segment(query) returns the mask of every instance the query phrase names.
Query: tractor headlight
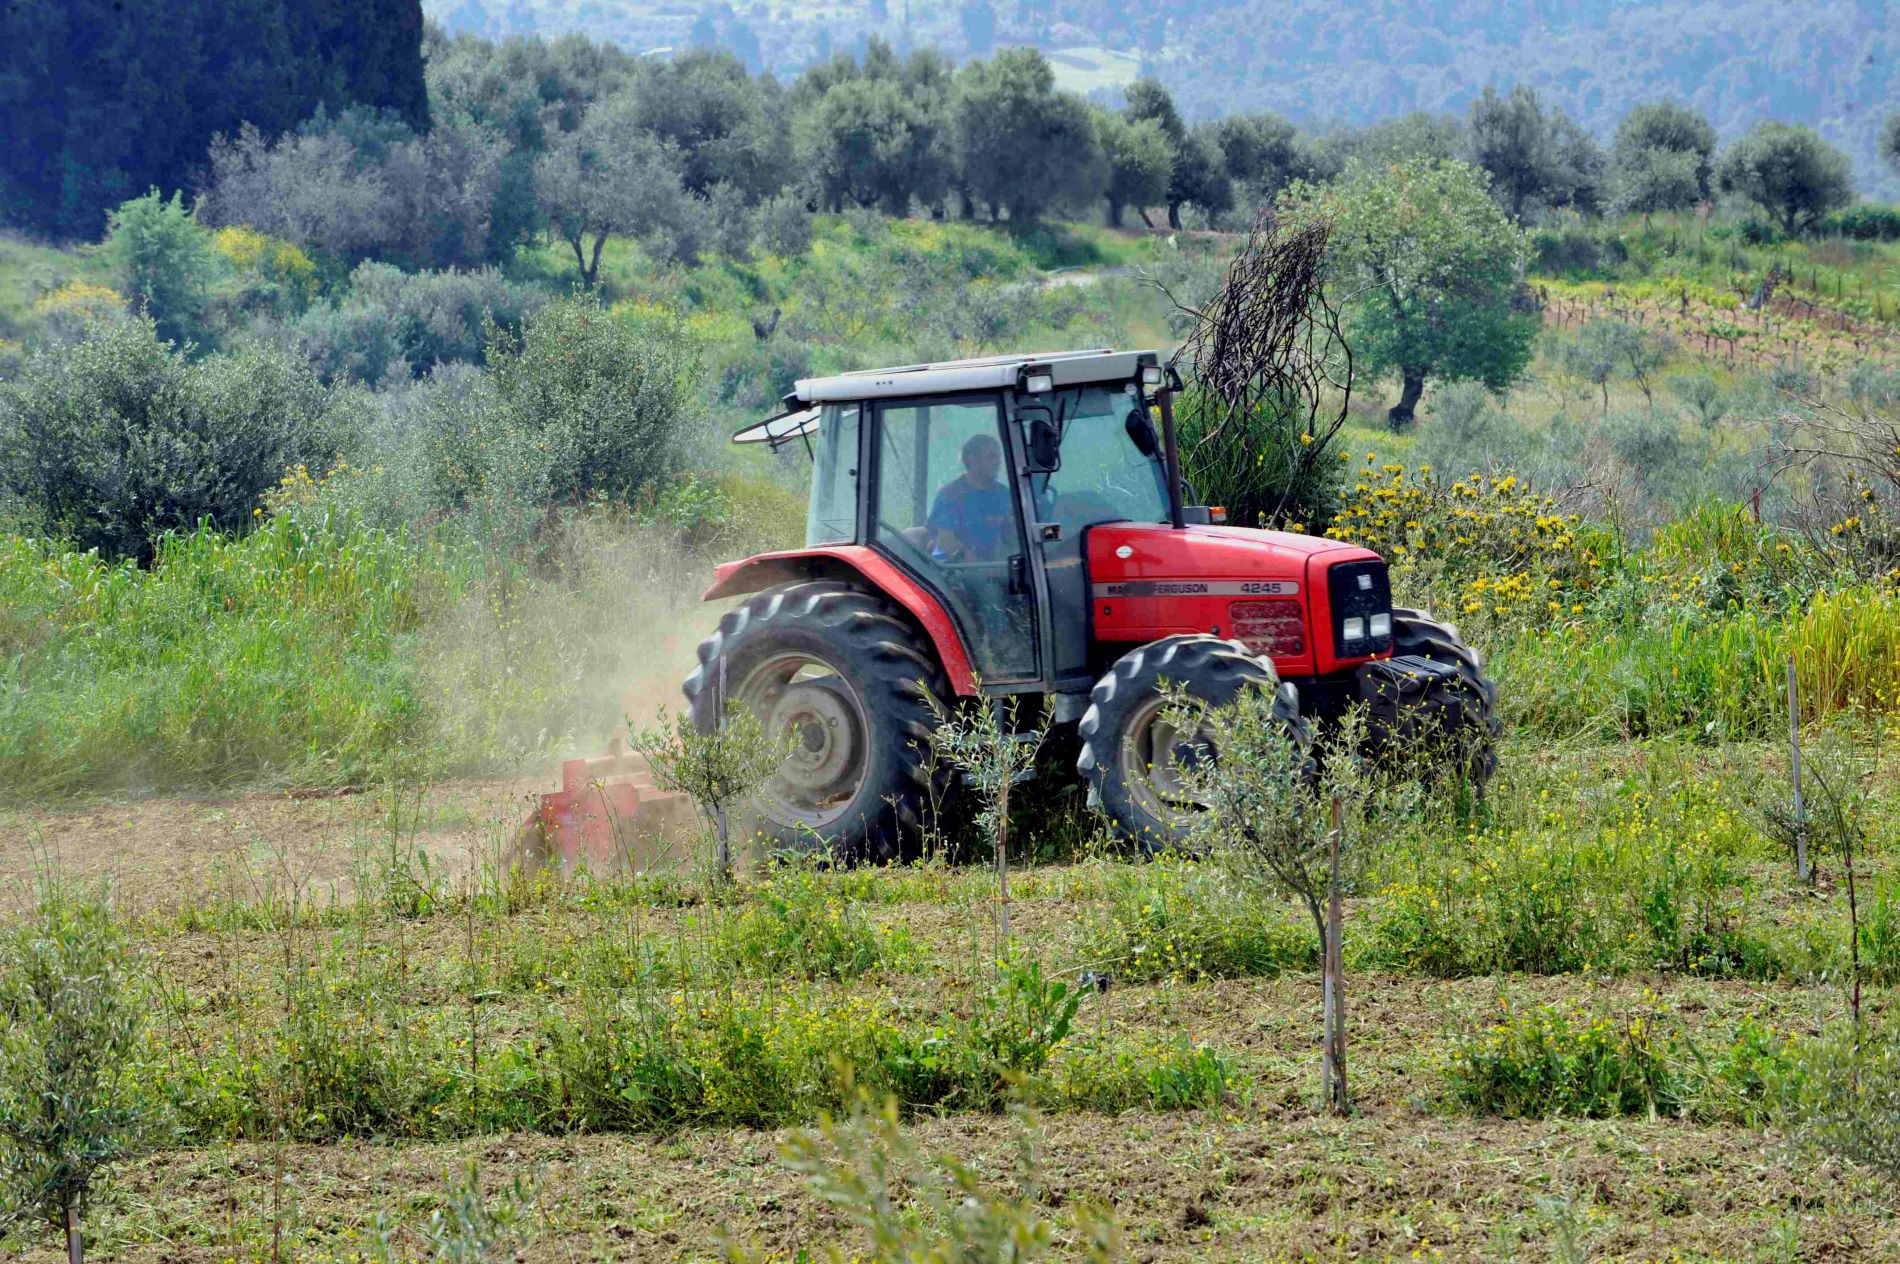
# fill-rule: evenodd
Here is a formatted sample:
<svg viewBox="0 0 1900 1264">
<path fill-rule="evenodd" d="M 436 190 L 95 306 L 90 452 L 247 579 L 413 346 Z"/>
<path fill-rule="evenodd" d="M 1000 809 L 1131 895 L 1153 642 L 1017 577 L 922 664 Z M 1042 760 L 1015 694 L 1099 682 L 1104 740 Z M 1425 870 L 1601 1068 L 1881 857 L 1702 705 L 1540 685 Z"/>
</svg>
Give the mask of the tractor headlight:
<svg viewBox="0 0 1900 1264">
<path fill-rule="evenodd" d="M 1369 631 L 1372 638 L 1376 640 L 1389 638 L 1391 633 L 1391 614 L 1377 614 L 1370 617 L 1369 624 Z"/>
<path fill-rule="evenodd" d="M 1343 623 L 1342 632 L 1344 639 L 1350 642 L 1364 639 L 1366 628 L 1365 619 L 1356 616 L 1347 618 Z"/>
<path fill-rule="evenodd" d="M 1045 372 L 1028 374 L 1025 381 L 1025 390 L 1030 393 L 1046 393 L 1052 390 L 1053 384 L 1052 374 Z"/>
<path fill-rule="evenodd" d="M 1162 370 L 1157 366 L 1144 366 L 1141 371 L 1140 378 L 1142 385 L 1153 388 L 1160 385 L 1162 381 Z"/>
</svg>

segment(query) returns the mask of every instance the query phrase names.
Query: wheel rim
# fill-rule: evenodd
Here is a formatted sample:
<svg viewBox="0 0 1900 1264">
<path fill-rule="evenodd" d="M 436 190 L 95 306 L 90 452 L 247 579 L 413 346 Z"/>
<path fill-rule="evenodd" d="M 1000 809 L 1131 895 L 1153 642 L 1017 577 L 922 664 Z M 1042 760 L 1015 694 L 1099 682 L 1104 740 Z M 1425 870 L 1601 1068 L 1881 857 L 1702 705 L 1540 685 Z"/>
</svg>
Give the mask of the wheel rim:
<svg viewBox="0 0 1900 1264">
<path fill-rule="evenodd" d="M 843 818 L 863 783 L 868 746 L 866 712 L 855 690 L 833 665 L 808 653 L 788 652 L 770 657 L 753 668 L 732 692 L 731 700 L 755 712 L 768 736 L 786 743 L 791 753 L 753 796 L 754 806 L 769 819 L 786 826 L 824 829 Z"/>
<path fill-rule="evenodd" d="M 1173 826 L 1204 805 L 1189 792 L 1183 774 L 1195 760 L 1212 756 L 1211 733 L 1205 725 L 1192 739 L 1186 739 L 1165 716 L 1166 699 L 1158 696 L 1143 702 L 1131 715 L 1120 740 L 1118 758 L 1120 776 L 1133 799 L 1144 813 Z"/>
</svg>

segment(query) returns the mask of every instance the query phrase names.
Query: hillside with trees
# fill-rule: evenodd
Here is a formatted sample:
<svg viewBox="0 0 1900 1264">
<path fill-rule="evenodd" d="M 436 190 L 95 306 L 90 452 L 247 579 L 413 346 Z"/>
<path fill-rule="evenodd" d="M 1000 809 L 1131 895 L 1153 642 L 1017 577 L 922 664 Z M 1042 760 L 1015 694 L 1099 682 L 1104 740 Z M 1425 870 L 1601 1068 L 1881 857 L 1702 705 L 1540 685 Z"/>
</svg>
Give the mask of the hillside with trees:
<svg viewBox="0 0 1900 1264">
<path fill-rule="evenodd" d="M 788 78 L 837 51 L 860 51 L 873 36 L 903 48 L 933 46 L 956 62 L 1016 43 L 1049 52 L 1068 86 L 1112 98 L 1137 76 L 1152 75 L 1173 90 L 1186 117 L 1197 122 L 1233 112 L 1271 110 L 1307 126 L 1360 125 L 1413 112 L 1461 115 L 1487 86 L 1528 83 L 1598 136 L 1607 136 L 1630 102 L 1667 98 L 1693 106 L 1728 140 L 1765 115 L 1810 126 L 1850 154 L 1863 187 L 1888 196 L 1900 191 L 1877 158 L 1878 127 L 1900 86 L 1900 27 L 1884 0 L 1812 5 L 1795 0 L 1534 3 L 1486 0 L 1353 0 L 1339 4 L 1286 5 L 1265 0 L 1222 0 L 1190 5 L 1173 0 L 971 0 L 940 5 L 865 0 L 839 5 L 659 5 L 623 0 L 426 0 L 430 15 L 454 29 L 490 35 L 579 32 L 635 50 L 713 46 L 732 51 L 753 68 Z"/>
</svg>

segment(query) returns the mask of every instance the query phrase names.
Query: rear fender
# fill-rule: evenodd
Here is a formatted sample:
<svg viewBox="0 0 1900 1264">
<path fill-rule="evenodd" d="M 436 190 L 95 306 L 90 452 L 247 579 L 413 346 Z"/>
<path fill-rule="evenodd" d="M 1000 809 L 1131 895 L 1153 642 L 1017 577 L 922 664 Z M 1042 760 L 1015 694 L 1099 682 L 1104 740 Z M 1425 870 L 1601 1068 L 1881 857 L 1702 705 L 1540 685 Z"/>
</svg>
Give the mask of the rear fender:
<svg viewBox="0 0 1900 1264">
<path fill-rule="evenodd" d="M 975 696 L 977 688 L 969 656 L 952 619 L 935 596 L 883 556 L 862 545 L 843 545 L 768 553 L 715 566 L 713 584 L 701 597 L 706 601 L 755 593 L 784 584 L 823 579 L 841 580 L 883 595 L 909 612 L 933 644 L 953 691 L 962 696 Z"/>
</svg>

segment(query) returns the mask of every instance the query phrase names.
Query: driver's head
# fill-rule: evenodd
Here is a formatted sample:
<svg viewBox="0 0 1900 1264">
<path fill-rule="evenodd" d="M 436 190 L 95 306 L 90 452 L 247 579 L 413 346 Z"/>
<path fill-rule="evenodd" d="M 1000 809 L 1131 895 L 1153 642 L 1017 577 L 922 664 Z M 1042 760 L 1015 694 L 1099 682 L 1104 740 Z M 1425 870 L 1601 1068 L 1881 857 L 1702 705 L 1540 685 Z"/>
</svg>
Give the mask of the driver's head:
<svg viewBox="0 0 1900 1264">
<path fill-rule="evenodd" d="M 1001 464 L 1001 445 L 994 435 L 978 434 L 967 441 L 962 447 L 961 458 L 971 483 L 977 486 L 983 486 L 995 481 Z"/>
</svg>

